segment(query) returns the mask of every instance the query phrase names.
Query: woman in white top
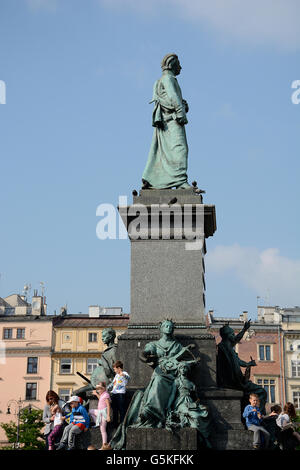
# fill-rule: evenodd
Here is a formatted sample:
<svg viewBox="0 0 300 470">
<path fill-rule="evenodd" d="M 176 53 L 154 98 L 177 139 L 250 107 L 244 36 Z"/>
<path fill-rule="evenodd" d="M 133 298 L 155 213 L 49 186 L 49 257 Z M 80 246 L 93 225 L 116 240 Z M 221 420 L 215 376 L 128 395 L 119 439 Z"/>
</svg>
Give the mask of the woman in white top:
<svg viewBox="0 0 300 470">
<path fill-rule="evenodd" d="M 276 420 L 277 425 L 283 430 L 285 430 L 291 428 L 293 432 L 292 433 L 295 438 L 300 442 L 300 435 L 295 429 L 292 422 L 297 416 L 294 405 L 290 402 L 287 402 L 282 412 L 281 412 Z"/>
</svg>

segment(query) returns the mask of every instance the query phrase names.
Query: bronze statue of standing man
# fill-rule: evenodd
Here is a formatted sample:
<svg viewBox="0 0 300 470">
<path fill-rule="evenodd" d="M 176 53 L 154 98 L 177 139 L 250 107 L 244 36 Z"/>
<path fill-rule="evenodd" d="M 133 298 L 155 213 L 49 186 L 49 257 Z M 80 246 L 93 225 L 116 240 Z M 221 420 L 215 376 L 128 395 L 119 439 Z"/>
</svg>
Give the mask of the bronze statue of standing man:
<svg viewBox="0 0 300 470">
<path fill-rule="evenodd" d="M 188 146 L 186 137 L 185 126 L 188 122 L 186 115 L 188 111 L 188 104 L 182 97 L 181 89 L 177 81 L 176 76 L 180 74 L 181 66 L 177 54 L 169 54 L 164 57 L 161 64 L 163 72 L 161 78 L 156 81 L 154 85 L 153 94 L 154 109 L 152 119 L 152 123 L 154 130 L 151 146 L 146 166 L 142 177 L 143 183 L 143 189 L 149 188 L 164 189 L 172 188 L 181 189 L 190 189 L 191 187 L 187 181 L 187 170 Z"/>
</svg>

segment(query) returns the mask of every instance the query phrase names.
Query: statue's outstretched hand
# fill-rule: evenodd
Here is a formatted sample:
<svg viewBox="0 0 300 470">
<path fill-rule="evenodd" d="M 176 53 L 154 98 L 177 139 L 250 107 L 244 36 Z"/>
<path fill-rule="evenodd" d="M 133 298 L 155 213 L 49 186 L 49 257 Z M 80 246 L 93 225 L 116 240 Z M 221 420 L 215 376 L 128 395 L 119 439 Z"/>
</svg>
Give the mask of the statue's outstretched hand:
<svg viewBox="0 0 300 470">
<path fill-rule="evenodd" d="M 247 364 L 250 366 L 256 366 L 257 365 L 255 361 L 256 360 L 252 360 Z"/>
<path fill-rule="evenodd" d="M 249 329 L 251 325 L 251 320 L 244 322 L 244 327 L 243 328 L 245 331 Z"/>
</svg>

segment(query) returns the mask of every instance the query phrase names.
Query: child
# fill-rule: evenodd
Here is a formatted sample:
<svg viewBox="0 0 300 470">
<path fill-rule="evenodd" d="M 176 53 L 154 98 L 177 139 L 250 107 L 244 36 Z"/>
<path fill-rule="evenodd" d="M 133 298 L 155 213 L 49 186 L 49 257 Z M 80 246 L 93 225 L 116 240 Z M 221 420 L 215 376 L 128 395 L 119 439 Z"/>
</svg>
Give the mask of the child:
<svg viewBox="0 0 300 470">
<path fill-rule="evenodd" d="M 76 396 L 72 396 L 67 403 L 70 404 L 72 411 L 70 417 L 70 424 L 65 427 L 60 443 L 57 450 L 64 450 L 68 445 L 68 450 L 75 450 L 75 437 L 79 434 L 88 430 L 90 424 L 90 420 L 87 412 L 85 408 L 81 403 L 82 401 L 80 397 Z"/>
<path fill-rule="evenodd" d="M 63 432 L 63 425 L 65 417 L 63 416 L 62 411 L 58 404 L 54 404 L 50 407 L 51 411 L 52 417 L 50 418 L 53 423 L 53 429 L 50 433 L 48 437 L 48 443 L 49 445 L 48 450 L 54 450 L 55 440 L 60 439 Z"/>
<path fill-rule="evenodd" d="M 280 438 L 280 434 L 281 430 L 279 426 L 278 426 L 276 422 L 278 417 L 282 410 L 281 406 L 276 404 L 271 406 L 270 411 L 271 411 L 269 415 L 265 417 L 263 417 L 262 425 L 270 434 L 270 445 L 273 449 L 274 448 L 278 447 Z"/>
<path fill-rule="evenodd" d="M 118 424 L 118 413 L 120 413 L 120 422 L 122 422 L 125 416 L 126 412 L 126 405 L 125 398 L 126 388 L 127 384 L 130 379 L 129 374 L 123 370 L 123 363 L 120 361 L 116 361 L 113 365 L 114 372 L 116 374 L 112 383 L 107 389 L 111 389 L 112 386 L 111 397 L 112 401 L 113 419 L 113 424 L 116 428 Z"/>
<path fill-rule="evenodd" d="M 259 449 L 261 445 L 261 437 L 260 433 L 262 433 L 264 437 L 265 441 L 265 448 L 268 448 L 269 444 L 270 436 L 269 432 L 261 425 L 262 421 L 262 416 L 259 407 L 259 400 L 258 395 L 254 394 L 250 394 L 249 399 L 250 404 L 245 407 L 243 414 L 243 416 L 246 420 L 246 427 L 254 433 L 253 440 L 253 449 Z"/>
<path fill-rule="evenodd" d="M 289 429 L 290 427 L 292 431 L 292 435 L 300 442 L 300 434 L 296 431 L 295 427 L 292 422 L 296 417 L 296 413 L 294 405 L 290 402 L 287 402 L 284 408 L 283 412 L 281 412 L 276 421 L 277 425 L 283 430 Z"/>
<path fill-rule="evenodd" d="M 106 389 L 106 382 L 100 382 L 96 388 L 92 393 L 99 398 L 96 419 L 96 426 L 100 425 L 100 430 L 102 438 L 102 446 L 100 450 L 106 450 L 108 446 L 107 437 L 107 432 L 106 430 L 107 422 L 110 422 L 110 410 L 111 412 L 110 398 L 109 394 Z"/>
</svg>

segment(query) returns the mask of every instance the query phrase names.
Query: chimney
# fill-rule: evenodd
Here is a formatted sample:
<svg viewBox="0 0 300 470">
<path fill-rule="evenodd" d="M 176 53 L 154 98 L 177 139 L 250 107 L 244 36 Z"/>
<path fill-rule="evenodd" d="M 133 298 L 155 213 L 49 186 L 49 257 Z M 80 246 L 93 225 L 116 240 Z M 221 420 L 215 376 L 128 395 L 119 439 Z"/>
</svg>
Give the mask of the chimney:
<svg viewBox="0 0 300 470">
<path fill-rule="evenodd" d="M 45 315 L 45 313 L 43 301 L 43 297 L 39 296 L 37 290 L 34 290 L 34 294 L 32 298 L 31 309 L 31 314 L 36 316 Z"/>
<path fill-rule="evenodd" d="M 208 326 L 213 323 L 213 316 L 214 310 L 209 310 L 207 315 L 206 316 L 206 326 Z"/>
<path fill-rule="evenodd" d="M 243 313 L 239 315 L 239 320 L 244 322 L 248 320 L 248 311 L 243 311 Z"/>
<path fill-rule="evenodd" d="M 97 305 L 92 305 L 90 306 L 89 307 L 89 317 L 99 317 L 100 313 L 100 307 Z"/>
<path fill-rule="evenodd" d="M 46 298 L 44 295 L 43 300 L 43 315 L 46 315 L 47 313 L 47 307 Z"/>
</svg>

